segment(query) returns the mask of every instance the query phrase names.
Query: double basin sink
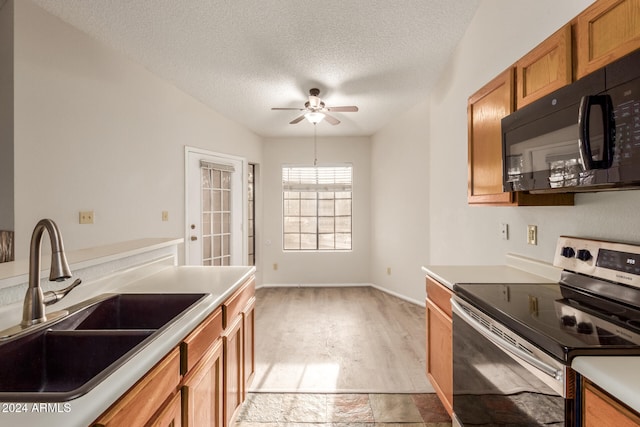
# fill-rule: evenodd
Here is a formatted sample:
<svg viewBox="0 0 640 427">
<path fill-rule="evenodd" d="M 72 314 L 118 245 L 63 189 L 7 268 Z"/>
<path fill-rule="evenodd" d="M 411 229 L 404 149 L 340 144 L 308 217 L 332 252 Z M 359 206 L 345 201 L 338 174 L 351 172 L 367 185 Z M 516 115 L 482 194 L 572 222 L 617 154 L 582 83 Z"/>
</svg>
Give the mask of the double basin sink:
<svg viewBox="0 0 640 427">
<path fill-rule="evenodd" d="M 207 294 L 108 294 L 77 305 L 68 309 L 70 314 L 44 328 L 0 344 L 0 401 L 37 402 L 72 400 L 88 392 L 142 349 L 204 297 Z"/>
</svg>

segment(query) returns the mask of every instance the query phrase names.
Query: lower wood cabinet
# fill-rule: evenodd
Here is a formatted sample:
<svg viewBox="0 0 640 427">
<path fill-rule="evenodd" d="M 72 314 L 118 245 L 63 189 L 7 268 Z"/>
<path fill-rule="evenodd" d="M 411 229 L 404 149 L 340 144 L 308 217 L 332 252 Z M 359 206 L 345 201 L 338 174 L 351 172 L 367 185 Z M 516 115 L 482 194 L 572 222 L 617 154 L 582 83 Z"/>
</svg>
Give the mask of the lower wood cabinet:
<svg viewBox="0 0 640 427">
<path fill-rule="evenodd" d="M 583 407 L 583 421 L 582 425 L 585 427 L 635 427 L 640 426 L 640 415 L 617 400 L 593 384 L 585 380 L 582 391 Z"/>
<path fill-rule="evenodd" d="M 222 338 L 217 338 L 197 366 L 185 375 L 182 390 L 183 401 L 182 414 L 183 426 L 188 427 L 206 426 L 211 427 L 224 427 L 223 392 L 223 347 Z"/>
<path fill-rule="evenodd" d="M 146 426 L 151 427 L 182 427 L 182 397 L 180 392 L 178 392 L 151 422 Z"/>
<path fill-rule="evenodd" d="M 255 325 L 255 297 L 252 297 L 247 304 L 242 313 L 243 319 L 243 334 L 244 344 L 243 351 L 244 365 L 243 369 L 244 385 L 243 391 L 244 399 L 246 399 L 246 394 L 255 374 L 255 355 L 254 357 L 255 339 L 254 333 Z"/>
<path fill-rule="evenodd" d="M 166 407 L 170 406 L 180 382 L 180 353 L 179 348 L 175 348 L 163 359 L 92 425 L 96 427 L 144 426 L 157 417 L 155 413 L 164 413 Z"/>
<path fill-rule="evenodd" d="M 452 347 L 452 316 L 450 300 L 452 293 L 449 289 L 431 278 L 427 277 L 426 282 L 426 344 L 427 364 L 426 369 L 428 378 L 449 415 L 453 413 L 453 370 Z"/>
<path fill-rule="evenodd" d="M 243 346 L 242 321 L 242 316 L 236 316 L 235 319 L 225 331 L 223 336 L 224 350 L 224 379 L 225 419 L 226 425 L 230 426 L 235 418 L 237 411 L 244 400 L 243 371 L 243 354 L 242 350 Z"/>
<path fill-rule="evenodd" d="M 255 279 L 251 277 L 191 332 L 185 337 L 179 347 L 175 348 L 91 425 L 97 427 L 143 426 L 148 427 L 231 427 L 238 411 L 245 399 L 248 388 L 255 372 L 254 346 L 255 308 Z"/>
</svg>

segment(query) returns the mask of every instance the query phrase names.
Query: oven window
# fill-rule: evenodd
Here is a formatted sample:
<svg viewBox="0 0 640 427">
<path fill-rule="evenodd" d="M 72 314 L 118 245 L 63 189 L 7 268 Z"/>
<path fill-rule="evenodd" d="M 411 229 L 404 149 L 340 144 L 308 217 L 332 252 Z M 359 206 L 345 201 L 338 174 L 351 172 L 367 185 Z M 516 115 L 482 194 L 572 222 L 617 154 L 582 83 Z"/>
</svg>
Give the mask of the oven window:
<svg viewBox="0 0 640 427">
<path fill-rule="evenodd" d="M 572 401 L 567 400 L 534 375 L 519 362 L 477 332 L 460 317 L 454 313 L 453 320 L 453 339 L 454 389 L 453 404 L 455 416 L 462 426 L 486 426 L 507 425 L 530 426 L 561 426 L 570 425 Z"/>
</svg>

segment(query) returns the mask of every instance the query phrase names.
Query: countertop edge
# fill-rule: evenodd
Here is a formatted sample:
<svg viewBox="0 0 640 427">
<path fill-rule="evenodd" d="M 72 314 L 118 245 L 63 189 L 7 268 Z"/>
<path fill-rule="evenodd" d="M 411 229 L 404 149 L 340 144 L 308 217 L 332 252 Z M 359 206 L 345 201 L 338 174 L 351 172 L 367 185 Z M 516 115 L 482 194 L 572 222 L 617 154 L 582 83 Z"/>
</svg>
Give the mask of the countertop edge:
<svg viewBox="0 0 640 427">
<path fill-rule="evenodd" d="M 579 356 L 574 359 L 571 366 L 574 370 L 582 375 L 614 397 L 640 414 L 640 394 L 638 384 L 640 384 L 640 373 L 637 368 L 640 361 L 639 356 Z"/>
</svg>

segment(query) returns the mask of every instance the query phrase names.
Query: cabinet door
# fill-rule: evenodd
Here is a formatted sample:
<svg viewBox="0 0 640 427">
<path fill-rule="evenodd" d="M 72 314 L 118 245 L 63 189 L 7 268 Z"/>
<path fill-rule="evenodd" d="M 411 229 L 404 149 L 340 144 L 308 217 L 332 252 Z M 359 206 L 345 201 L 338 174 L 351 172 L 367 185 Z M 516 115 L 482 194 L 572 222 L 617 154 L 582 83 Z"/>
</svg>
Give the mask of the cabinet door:
<svg viewBox="0 0 640 427">
<path fill-rule="evenodd" d="M 149 423 L 147 427 L 182 427 L 182 411 L 181 394 L 179 391 L 171 400 L 167 406 L 157 415 L 153 421 Z"/>
<path fill-rule="evenodd" d="M 584 383 L 583 392 L 584 407 L 583 422 L 583 427 L 636 427 L 640 425 L 640 416 L 598 388 L 587 381 Z"/>
<path fill-rule="evenodd" d="M 243 356 L 244 362 L 243 373 L 244 379 L 243 396 L 245 400 L 247 392 L 255 373 L 255 359 L 254 355 L 255 341 L 254 335 L 255 325 L 255 296 L 249 302 L 243 312 L 243 333 L 244 341 Z"/>
<path fill-rule="evenodd" d="M 183 392 L 183 427 L 196 427 L 203 426 L 224 427 L 223 408 L 223 346 L 222 339 L 218 338 L 203 357 L 193 370 L 188 373 L 184 381 Z"/>
<path fill-rule="evenodd" d="M 452 405 L 453 399 L 453 379 L 452 344 L 452 320 L 440 309 L 427 298 L 426 303 L 427 356 L 427 375 L 443 405 L 451 416 L 453 409 Z"/>
<path fill-rule="evenodd" d="M 118 401 L 104 414 L 100 418 L 94 425 L 103 427 L 136 426 L 147 424 L 154 414 L 159 411 L 166 400 L 175 393 L 180 381 L 180 356 L 179 349 L 175 348 Z"/>
<path fill-rule="evenodd" d="M 598 0 L 578 16 L 576 26 L 577 48 L 577 77 L 580 78 L 635 50 L 640 48 L 640 0 Z"/>
<path fill-rule="evenodd" d="M 513 69 L 509 68 L 494 79 L 470 97 L 468 101 L 468 200 L 469 204 L 500 203 L 512 203 L 511 193 L 503 192 L 502 142 L 501 119 L 513 111 L 513 80 Z"/>
<path fill-rule="evenodd" d="M 243 379 L 243 351 L 242 316 L 238 316 L 231 321 L 230 325 L 225 331 L 223 336 L 224 352 L 224 393 L 225 397 L 224 410 L 225 425 L 230 426 L 235 418 L 236 412 L 244 400 Z"/>
<path fill-rule="evenodd" d="M 518 109 L 572 82 L 572 65 L 571 25 L 567 24 L 527 54 L 516 63 L 516 75 L 517 99 L 516 103 Z"/>
</svg>

